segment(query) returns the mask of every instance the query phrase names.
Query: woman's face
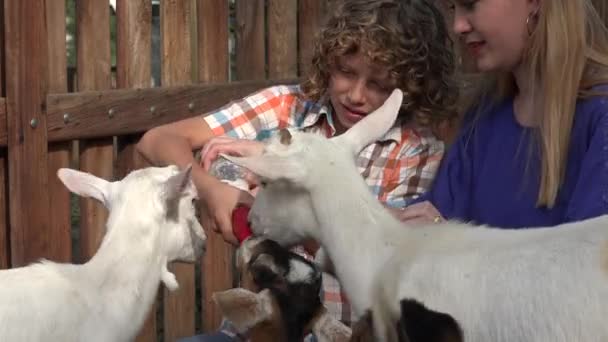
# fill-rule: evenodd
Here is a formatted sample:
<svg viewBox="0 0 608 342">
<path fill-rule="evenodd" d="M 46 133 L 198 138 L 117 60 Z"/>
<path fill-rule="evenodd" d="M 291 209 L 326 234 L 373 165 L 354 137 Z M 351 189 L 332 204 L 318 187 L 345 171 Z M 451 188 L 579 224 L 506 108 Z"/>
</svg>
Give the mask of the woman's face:
<svg viewBox="0 0 608 342">
<path fill-rule="evenodd" d="M 529 36 L 528 29 L 534 30 L 536 16 L 530 14 L 536 12 L 539 0 L 448 0 L 453 13 L 453 29 L 473 59 L 478 71 L 513 71 L 521 62 Z"/>
<path fill-rule="evenodd" d="M 395 83 L 391 80 L 388 69 L 368 63 L 363 55 L 359 53 L 338 57 L 336 65 L 330 72 L 330 79 L 328 91 L 335 115 L 335 126 L 338 134 L 342 133 L 368 114 L 381 106 L 395 87 Z"/>
</svg>

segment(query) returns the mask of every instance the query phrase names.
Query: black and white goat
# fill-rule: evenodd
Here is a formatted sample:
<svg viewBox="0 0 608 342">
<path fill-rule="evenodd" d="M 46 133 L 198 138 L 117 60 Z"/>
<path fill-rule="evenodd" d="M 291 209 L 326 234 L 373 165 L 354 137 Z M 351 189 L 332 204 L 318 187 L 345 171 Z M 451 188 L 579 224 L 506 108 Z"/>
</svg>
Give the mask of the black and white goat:
<svg viewBox="0 0 608 342">
<path fill-rule="evenodd" d="M 226 319 L 231 321 L 240 332 L 249 334 L 251 342 L 263 342 L 267 341 L 288 342 L 302 341 L 305 335 L 312 332 L 320 342 L 345 342 L 350 340 L 350 329 L 328 314 L 321 301 L 320 294 L 322 282 L 321 272 L 312 262 L 268 239 L 256 237 L 250 237 L 243 242 L 237 251 L 237 264 L 241 277 L 241 288 L 232 289 L 216 293 L 212 296 Z"/>
</svg>

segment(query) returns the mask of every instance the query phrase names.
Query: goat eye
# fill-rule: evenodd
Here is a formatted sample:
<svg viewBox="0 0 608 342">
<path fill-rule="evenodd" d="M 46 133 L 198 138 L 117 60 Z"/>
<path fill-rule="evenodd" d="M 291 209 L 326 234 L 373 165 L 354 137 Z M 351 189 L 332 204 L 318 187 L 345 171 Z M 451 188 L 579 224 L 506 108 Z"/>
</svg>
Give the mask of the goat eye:
<svg viewBox="0 0 608 342">
<path fill-rule="evenodd" d="M 263 188 L 267 186 L 267 182 L 265 181 L 260 181 L 260 186 Z"/>
</svg>

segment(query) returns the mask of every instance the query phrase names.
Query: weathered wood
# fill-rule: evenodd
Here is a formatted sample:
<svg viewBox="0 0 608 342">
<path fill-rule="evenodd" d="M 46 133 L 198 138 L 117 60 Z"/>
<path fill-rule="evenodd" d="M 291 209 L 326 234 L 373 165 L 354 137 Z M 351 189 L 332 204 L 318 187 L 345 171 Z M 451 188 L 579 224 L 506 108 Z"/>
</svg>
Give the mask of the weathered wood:
<svg viewBox="0 0 608 342">
<path fill-rule="evenodd" d="M 197 19 L 198 37 L 197 41 L 198 55 L 198 81 L 203 82 L 217 83 L 228 80 L 229 59 L 228 52 L 229 31 L 228 33 L 229 5 L 228 1 L 222 0 L 197 0 Z"/>
<path fill-rule="evenodd" d="M 77 0 L 76 5 L 77 29 L 77 49 L 78 87 L 79 91 L 107 89 L 111 87 L 111 62 L 110 55 L 109 6 L 107 2 L 95 0 Z M 101 241 L 105 231 L 105 222 L 107 218 L 107 210 L 97 201 L 86 198 L 80 198 L 81 212 L 81 238 L 80 242 L 81 260 L 86 261 L 95 253 Z M 82 170 L 106 179 L 113 179 L 113 139 L 110 137 L 97 140 L 80 141 L 80 166 Z"/>
<path fill-rule="evenodd" d="M 192 50 L 191 41 L 192 35 L 191 14 L 193 2 L 187 1 L 163 0 L 161 4 L 161 37 L 162 41 L 161 66 L 162 73 L 160 82 L 164 86 L 172 86 L 192 83 Z M 180 285 L 179 291 L 171 293 L 167 290 L 164 291 L 164 340 L 173 341 L 181 337 L 190 336 L 195 333 L 195 266 L 181 263 L 173 263 L 171 267 Z M 180 108 L 174 108 L 176 112 Z"/>
<path fill-rule="evenodd" d="M 144 0 L 117 0 L 117 33 L 116 38 L 117 50 L 117 74 L 116 76 L 118 88 L 139 88 L 151 86 L 151 33 L 152 5 L 150 1 Z"/>
<path fill-rule="evenodd" d="M 300 54 L 299 55 L 299 75 L 306 76 L 309 69 L 312 56 L 314 38 L 322 24 L 328 6 L 326 0 L 299 0 L 298 19 L 298 37 Z"/>
<path fill-rule="evenodd" d="M 151 83 L 151 33 L 152 5 L 149 0 L 118 0 L 116 6 L 117 14 L 117 60 L 117 72 L 116 79 L 118 88 L 148 87 Z M 114 174 L 118 178 L 122 178 L 132 171 L 146 166 L 145 162 L 134 147 L 138 139 L 136 135 L 117 137 L 117 157 Z M 150 310 L 145 322 L 136 339 L 137 342 L 151 342 L 157 340 L 156 312 L 157 306 L 153 305 Z"/>
<path fill-rule="evenodd" d="M 5 19 L 4 0 L 0 0 L 0 80 L 5 80 L 5 61 L 6 63 L 5 54 L 5 30 L 4 32 Z M 4 82 L 0 82 L 0 94 L 4 94 Z"/>
<path fill-rule="evenodd" d="M 198 56 L 199 81 L 206 82 L 224 82 L 228 80 L 228 33 L 229 3 L 224 0 L 197 0 L 198 33 L 199 35 Z M 234 278 L 232 264 L 234 249 L 231 245 L 225 243 L 219 234 L 207 232 L 207 249 L 202 259 L 201 288 L 202 327 L 204 332 L 211 332 L 217 329 L 223 317 L 211 297 L 214 292 L 228 289 L 232 287 Z M 226 99 L 222 99 L 223 103 L 218 103 L 216 108 L 226 103 Z M 247 90 L 255 91 L 253 87 Z M 236 98 L 246 94 L 239 94 Z M 257 83 L 254 87 L 258 87 Z"/>
<path fill-rule="evenodd" d="M 2 97 L 1 99 L 0 97 L 0 146 L 5 147 L 7 146 L 7 134 L 8 130 L 7 125 L 7 115 L 6 98 Z"/>
<path fill-rule="evenodd" d="M 265 20 L 264 7 L 264 0 L 236 0 L 236 19 L 237 23 L 235 28 L 236 34 L 236 72 L 238 80 L 243 80 L 262 79 L 266 78 L 265 41 L 264 33 L 265 29 L 264 24 Z"/>
<path fill-rule="evenodd" d="M 6 69 L 6 86 L 8 133 L 10 230 L 11 240 L 11 259 L 13 267 L 24 265 L 49 254 L 49 204 L 47 158 L 46 118 L 43 113 L 48 85 L 48 71 L 47 67 L 48 53 L 45 13 L 45 2 L 37 0 L 5 1 L 5 32 L 6 64 L 11 67 Z M 30 124 L 31 119 L 35 124 L 33 128 Z"/>
<path fill-rule="evenodd" d="M 234 99 L 240 98 L 263 87 L 278 83 L 297 82 L 295 79 L 285 80 L 253 81 L 228 84 L 206 85 L 196 85 L 141 89 L 129 89 L 81 92 L 66 94 L 51 94 L 48 98 L 48 135 L 50 141 L 57 141 L 139 133 L 158 125 L 204 113 L 208 111 L 219 107 Z M 67 112 L 69 116 L 69 122 L 64 122 L 64 116 Z M 188 109 L 192 103 L 192 110 Z"/>
<path fill-rule="evenodd" d="M 281 78 L 296 77 L 298 69 L 297 52 L 297 13 L 298 5 L 297 0 L 269 0 L 267 12 L 268 30 L 268 60 L 269 78 Z"/>
<path fill-rule="evenodd" d="M 8 151 L 3 146 L 0 150 L 0 269 L 5 269 L 10 267 L 10 244 L 8 206 L 8 201 L 9 197 L 8 192 Z M 1 80 L 4 80 L 5 51 L 4 36 L 4 0 L 0 0 L 0 95 L 3 94 L 3 83 Z M 0 145 L 6 146 L 7 140 L 7 128 L 6 105 L 5 98 L 0 98 Z"/>
<path fill-rule="evenodd" d="M 600 16 L 604 21 L 604 25 L 608 27 L 608 2 L 605 0 L 592 0 L 593 3 L 597 11 Z"/>
<path fill-rule="evenodd" d="M 71 142 L 56 142 L 48 145 L 48 173 L 49 183 L 50 217 L 50 253 L 48 257 L 52 260 L 63 262 L 70 262 L 72 256 L 70 208 L 70 193 L 57 176 L 57 169 L 69 166 L 70 158 Z M 49 65 L 49 92 L 67 92 L 67 71 L 65 15 L 65 2 L 46 1 L 46 12 L 48 33 Z"/>
<path fill-rule="evenodd" d="M 0 151 L 0 269 L 6 269 L 10 267 L 10 246 L 8 214 L 8 186 L 7 163 L 8 161 L 6 148 L 1 148 Z"/>
</svg>

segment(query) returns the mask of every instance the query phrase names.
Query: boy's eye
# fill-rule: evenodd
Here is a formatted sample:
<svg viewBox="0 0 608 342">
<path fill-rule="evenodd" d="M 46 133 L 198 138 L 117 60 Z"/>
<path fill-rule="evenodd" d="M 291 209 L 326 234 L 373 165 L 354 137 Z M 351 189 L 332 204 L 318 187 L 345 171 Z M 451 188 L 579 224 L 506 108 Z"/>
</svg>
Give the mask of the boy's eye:
<svg viewBox="0 0 608 342">
<path fill-rule="evenodd" d="M 479 0 L 468 0 L 466 1 L 462 1 L 462 5 L 466 10 L 470 10 L 474 9 L 475 5 L 478 1 Z"/>
<path fill-rule="evenodd" d="M 346 75 L 352 75 L 353 73 L 354 72 L 350 69 L 346 67 L 342 66 L 338 66 L 337 69 L 340 73 L 342 73 Z"/>
</svg>

